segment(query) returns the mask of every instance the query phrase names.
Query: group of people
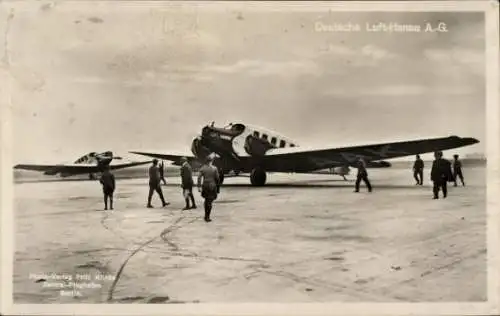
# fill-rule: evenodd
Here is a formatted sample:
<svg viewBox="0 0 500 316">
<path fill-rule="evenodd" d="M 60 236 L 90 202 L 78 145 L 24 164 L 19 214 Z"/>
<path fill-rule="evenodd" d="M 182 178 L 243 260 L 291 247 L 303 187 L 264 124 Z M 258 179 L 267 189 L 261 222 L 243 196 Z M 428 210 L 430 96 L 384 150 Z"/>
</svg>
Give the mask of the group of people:
<svg viewBox="0 0 500 316">
<path fill-rule="evenodd" d="M 457 186 L 457 176 L 464 187 L 465 185 L 461 162 L 458 155 L 454 155 L 453 166 L 448 160 L 444 159 L 441 150 L 434 153 L 435 160 L 433 162 L 431 170 L 431 180 L 433 183 L 433 199 L 439 199 L 439 191 L 442 191 L 443 197 L 447 198 L 447 182 L 454 182 L 454 186 Z M 210 223 L 213 204 L 220 192 L 220 175 L 217 167 L 213 165 L 214 157 L 209 155 L 206 162 L 201 168 L 198 176 L 197 187 L 201 195 L 204 199 L 205 221 Z M 158 166 L 158 159 L 153 159 L 152 165 L 149 169 L 149 192 L 147 202 L 147 208 L 153 208 L 152 199 L 154 192 L 157 193 L 164 207 L 170 204 L 164 197 L 161 186 L 161 182 L 166 183 L 164 176 L 164 167 L 163 162 Z M 180 160 L 182 165 L 180 170 L 182 194 L 185 201 L 185 206 L 182 210 L 196 209 L 197 207 L 192 190 L 194 185 L 192 169 L 187 158 L 184 157 Z M 110 171 L 107 165 L 102 174 L 100 179 L 103 189 L 105 210 L 108 210 L 108 199 L 111 211 L 113 208 L 113 195 L 116 185 L 114 176 Z M 372 192 L 372 187 L 368 177 L 366 163 L 363 158 L 359 158 L 357 165 L 357 178 L 355 184 L 355 192 L 359 192 L 361 180 L 365 183 L 369 192 Z M 413 174 L 416 181 L 416 185 L 423 185 L 423 175 L 424 163 L 418 154 L 413 166 Z"/>
<path fill-rule="evenodd" d="M 197 182 L 197 187 L 201 195 L 204 199 L 204 205 L 205 213 L 204 220 L 211 223 L 211 212 L 213 207 L 213 203 L 220 192 L 220 178 L 218 168 L 213 165 L 214 157 L 209 155 L 206 162 L 200 169 Z M 161 182 L 166 183 L 164 176 L 164 167 L 163 162 L 159 165 L 157 159 L 153 159 L 151 167 L 149 169 L 149 192 L 147 202 L 147 208 L 153 208 L 152 199 L 154 192 L 157 193 L 162 203 L 163 208 L 171 203 L 165 200 L 161 186 Z M 187 158 L 183 157 L 181 160 L 181 164 L 180 172 L 182 193 L 186 204 L 183 210 L 196 209 L 197 207 L 192 190 L 194 185 L 192 170 Z M 108 210 L 108 199 L 111 211 L 113 208 L 113 195 L 116 185 L 114 176 L 110 171 L 109 166 L 106 166 L 101 176 L 100 181 L 103 188 L 105 210 Z"/>
<path fill-rule="evenodd" d="M 455 154 L 454 156 L 453 164 L 449 161 L 443 158 L 443 154 L 440 150 L 434 153 L 435 160 L 433 162 L 431 170 L 431 180 L 433 183 L 433 199 L 439 199 L 439 193 L 441 190 L 445 199 L 447 196 L 447 182 L 454 182 L 454 186 L 457 187 L 457 178 L 459 178 L 463 186 L 465 186 L 464 176 L 462 170 L 462 164 L 459 159 L 459 155 Z M 360 158 L 357 163 L 357 171 L 358 169 L 357 178 L 355 184 L 355 192 L 359 192 L 360 184 L 362 180 L 365 183 L 369 192 L 372 192 L 372 187 L 370 182 L 368 179 L 368 175 L 366 167 L 366 163 L 363 158 Z M 420 156 L 421 155 L 416 155 L 416 159 L 413 166 L 413 175 L 416 181 L 416 185 L 423 185 L 423 177 L 424 163 Z"/>
</svg>

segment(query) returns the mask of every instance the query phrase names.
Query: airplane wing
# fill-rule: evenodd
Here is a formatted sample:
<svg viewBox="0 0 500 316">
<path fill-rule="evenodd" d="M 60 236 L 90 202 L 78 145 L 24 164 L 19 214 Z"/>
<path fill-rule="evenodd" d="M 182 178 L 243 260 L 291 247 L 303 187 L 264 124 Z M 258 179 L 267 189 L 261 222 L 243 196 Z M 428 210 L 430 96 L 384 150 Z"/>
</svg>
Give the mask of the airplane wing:
<svg viewBox="0 0 500 316">
<path fill-rule="evenodd" d="M 66 173 L 77 174 L 97 172 L 99 170 L 95 164 L 57 164 L 53 165 L 27 164 L 19 164 L 14 166 L 14 169 L 18 169 L 34 171 L 39 171 L 44 172 L 49 175 L 54 175 L 58 173 Z"/>
<path fill-rule="evenodd" d="M 54 175 L 58 173 L 70 175 L 93 173 L 99 172 L 101 171 L 96 164 L 58 164 L 52 165 L 30 164 L 19 164 L 14 166 L 14 169 L 18 169 L 34 171 L 39 171 L 43 172 L 48 175 Z M 147 164 L 152 161 L 142 161 L 140 162 L 133 162 L 117 164 L 110 164 L 110 170 L 115 170 L 130 167 Z"/>
<path fill-rule="evenodd" d="M 48 171 L 62 167 L 64 165 L 43 165 L 25 164 L 18 164 L 14 166 L 14 169 L 28 170 L 33 171 L 39 171 L 43 172 L 44 171 Z"/>
<path fill-rule="evenodd" d="M 157 152 L 149 151 L 128 151 L 131 153 L 150 157 L 155 158 L 162 160 L 168 160 L 174 162 L 171 164 L 180 166 L 181 164 L 181 159 L 182 157 L 186 157 L 193 168 L 199 165 L 200 164 L 198 160 L 192 154 L 174 153 Z"/>
<path fill-rule="evenodd" d="M 368 161 L 375 161 L 385 159 L 389 159 L 413 155 L 428 153 L 440 150 L 446 150 L 475 144 L 480 142 L 476 139 L 472 138 L 463 138 L 456 136 L 437 138 L 387 143 L 327 149 L 307 149 L 300 147 L 270 149 L 262 159 L 263 166 L 268 171 L 273 172 L 304 172 L 344 165 L 354 166 L 359 156 L 363 157 Z"/>
<path fill-rule="evenodd" d="M 131 167 L 136 166 L 143 165 L 151 163 L 151 159 L 147 161 L 136 162 L 132 162 L 117 164 L 113 164 L 112 162 L 109 166 L 111 171 L 112 170 L 116 170 Z"/>
</svg>

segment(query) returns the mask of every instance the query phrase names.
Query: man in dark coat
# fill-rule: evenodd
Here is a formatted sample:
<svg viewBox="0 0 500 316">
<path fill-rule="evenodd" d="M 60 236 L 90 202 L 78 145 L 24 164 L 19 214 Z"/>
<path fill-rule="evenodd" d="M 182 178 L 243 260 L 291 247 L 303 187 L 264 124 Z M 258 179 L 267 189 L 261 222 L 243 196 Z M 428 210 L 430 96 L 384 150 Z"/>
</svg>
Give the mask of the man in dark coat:
<svg viewBox="0 0 500 316">
<path fill-rule="evenodd" d="M 460 156 L 456 154 L 452 157 L 454 157 L 453 166 L 453 178 L 455 188 L 457 185 L 457 176 L 458 176 L 463 186 L 465 186 L 464 177 L 463 178 L 462 168 L 462 164 L 460 160 L 458 159 L 459 157 Z"/>
<path fill-rule="evenodd" d="M 182 157 L 181 160 L 182 165 L 180 170 L 182 185 L 183 194 L 186 204 L 185 208 L 183 210 L 193 209 L 197 208 L 193 194 L 192 189 L 194 184 L 192 177 L 192 169 L 186 157 Z M 191 207 L 189 204 L 191 200 Z"/>
<path fill-rule="evenodd" d="M 160 179 L 166 186 L 166 181 L 164 177 L 164 163 L 162 160 L 159 166 L 160 178 Z"/>
<path fill-rule="evenodd" d="M 212 209 L 213 203 L 217 198 L 219 191 L 220 182 L 220 178 L 218 170 L 213 164 L 214 157 L 211 154 L 207 159 L 207 164 L 203 165 L 199 172 L 198 180 L 197 183 L 198 189 L 202 196 L 205 200 L 204 204 L 205 212 L 205 222 L 211 222 L 210 216 Z"/>
<path fill-rule="evenodd" d="M 414 177 L 416 181 L 416 185 L 423 185 L 423 175 L 424 163 L 422 159 L 421 159 L 419 155 L 416 155 L 416 159 L 413 166 L 414 176 Z"/>
<path fill-rule="evenodd" d="M 451 170 L 451 164 L 447 159 L 442 158 L 443 154 L 440 150 L 434 153 L 435 159 L 433 162 L 431 172 L 431 179 L 433 182 L 433 191 L 434 199 L 439 199 L 439 192 L 441 188 L 443 194 L 443 198 L 447 198 L 447 182 L 453 180 L 453 176 Z"/>
<path fill-rule="evenodd" d="M 108 198 L 110 202 L 110 209 L 113 210 L 113 194 L 115 190 L 116 185 L 115 184 L 115 177 L 110 171 L 109 165 L 106 165 L 102 174 L 99 181 L 101 184 L 103 189 L 105 210 L 109 209 L 108 208 Z"/>
<path fill-rule="evenodd" d="M 157 165 L 158 165 L 158 161 L 157 159 L 153 159 L 153 164 L 149 169 L 149 190 L 147 206 L 149 208 L 153 208 L 152 204 L 151 203 L 153 193 L 156 191 L 160 198 L 162 202 L 162 206 L 164 207 L 168 205 L 169 205 L 169 203 L 165 201 L 161 187 L 160 183 L 161 179 L 159 169 Z"/>
<path fill-rule="evenodd" d="M 371 184 L 368 179 L 367 169 L 366 168 L 366 164 L 363 158 L 360 158 L 357 162 L 357 169 L 358 169 L 356 182 L 355 183 L 355 192 L 359 192 L 360 182 L 364 181 L 367 187 L 369 192 L 372 192 L 372 188 Z"/>
</svg>

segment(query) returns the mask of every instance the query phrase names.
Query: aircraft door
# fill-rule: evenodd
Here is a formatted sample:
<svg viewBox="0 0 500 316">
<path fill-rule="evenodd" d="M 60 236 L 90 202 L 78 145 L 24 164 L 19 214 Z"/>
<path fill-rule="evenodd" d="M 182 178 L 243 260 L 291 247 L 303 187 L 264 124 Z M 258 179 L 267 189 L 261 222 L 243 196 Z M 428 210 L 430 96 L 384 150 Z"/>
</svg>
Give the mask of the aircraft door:
<svg viewBox="0 0 500 316">
<path fill-rule="evenodd" d="M 255 136 L 256 135 L 248 135 L 245 140 L 244 148 L 247 153 L 252 156 L 264 156 L 267 151 L 274 147 L 266 140 L 264 140 Z"/>
</svg>

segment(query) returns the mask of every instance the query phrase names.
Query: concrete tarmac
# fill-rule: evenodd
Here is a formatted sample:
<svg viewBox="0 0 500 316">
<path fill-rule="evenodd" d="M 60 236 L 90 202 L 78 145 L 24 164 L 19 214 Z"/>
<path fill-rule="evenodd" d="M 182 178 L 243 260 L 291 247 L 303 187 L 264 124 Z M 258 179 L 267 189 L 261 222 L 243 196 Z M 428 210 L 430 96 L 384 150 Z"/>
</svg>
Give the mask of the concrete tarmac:
<svg viewBox="0 0 500 316">
<path fill-rule="evenodd" d="M 353 193 L 354 181 L 345 182 L 339 176 L 268 174 L 268 186 L 260 188 L 250 187 L 248 178 L 227 178 L 214 207 L 211 224 L 203 222 L 203 203 L 196 190 L 198 209 L 185 211 L 178 178 L 168 178 L 162 192 L 172 204 L 162 209 L 158 197 L 153 198 L 154 209 L 145 208 L 148 190 L 147 179 L 118 180 L 114 211 L 103 211 L 102 191 L 98 181 L 36 182 L 15 184 L 15 224 L 14 303 L 132 303 L 233 302 L 449 302 L 486 300 L 486 192 L 484 166 L 465 169 L 467 187 L 449 187 L 448 199 L 433 200 L 427 169 L 423 186 L 415 186 L 411 171 L 405 169 L 369 170 L 374 192 L 368 193 L 363 185 L 360 193 Z"/>
</svg>

